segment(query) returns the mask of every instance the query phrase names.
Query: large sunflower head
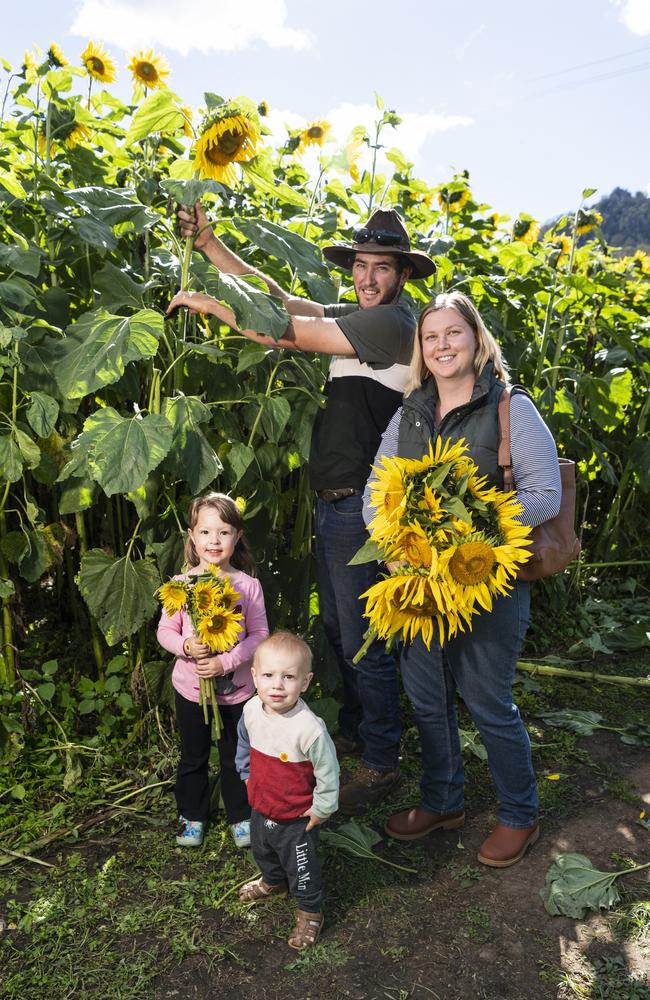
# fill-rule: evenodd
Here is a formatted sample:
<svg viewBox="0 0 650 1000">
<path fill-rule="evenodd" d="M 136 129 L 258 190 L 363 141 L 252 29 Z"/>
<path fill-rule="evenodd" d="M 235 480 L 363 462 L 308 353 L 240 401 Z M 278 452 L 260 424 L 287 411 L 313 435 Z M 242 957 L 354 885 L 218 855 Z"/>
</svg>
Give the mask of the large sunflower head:
<svg viewBox="0 0 650 1000">
<path fill-rule="evenodd" d="M 521 215 L 515 222 L 513 226 L 513 238 L 518 241 L 531 245 L 537 241 L 540 231 L 540 225 L 537 221 L 526 215 Z"/>
<path fill-rule="evenodd" d="M 298 144 L 296 148 L 296 155 L 301 156 L 308 147 L 314 145 L 322 147 L 331 131 L 331 125 L 327 122 L 323 120 L 319 120 L 313 122 L 300 132 Z"/>
<path fill-rule="evenodd" d="M 217 608 L 213 613 L 199 620 L 197 628 L 197 633 L 200 640 L 208 645 L 211 651 L 219 653 L 229 650 L 238 642 L 242 615 L 223 608 Z"/>
<path fill-rule="evenodd" d="M 163 584 L 158 591 L 158 597 L 163 606 L 166 614 L 170 616 L 179 611 L 187 605 L 189 590 L 187 585 L 184 581 L 172 579 Z"/>
<path fill-rule="evenodd" d="M 203 617 L 215 611 L 220 605 L 220 590 L 215 582 L 199 580 L 193 585 L 191 600 L 192 607 L 198 617 Z"/>
<path fill-rule="evenodd" d="M 134 80 L 149 89 L 155 89 L 165 85 L 165 78 L 170 74 L 170 69 L 165 59 L 162 56 L 155 54 L 151 48 L 149 51 L 142 51 L 133 55 L 128 65 L 132 73 Z"/>
<path fill-rule="evenodd" d="M 60 68 L 69 64 L 69 62 L 58 45 L 56 43 L 52 42 L 47 52 L 47 56 L 50 66 L 54 68 Z"/>
<path fill-rule="evenodd" d="M 467 538 L 455 547 L 455 550 L 449 561 L 449 572 L 455 581 L 466 586 L 470 586 L 482 583 L 487 583 L 496 561 L 494 549 L 488 542 L 475 535 Z"/>
<path fill-rule="evenodd" d="M 231 112 L 209 120 L 195 146 L 195 164 L 202 178 L 214 179 L 232 187 L 236 187 L 237 175 L 233 164 L 237 162 L 244 163 L 250 161 L 257 153 L 261 136 L 256 124 L 251 118 L 235 109 Z"/>
<path fill-rule="evenodd" d="M 113 83 L 116 78 L 116 64 L 101 45 L 96 45 L 94 42 L 90 41 L 81 54 L 81 60 L 86 69 L 87 73 L 93 78 L 104 83 Z"/>
</svg>

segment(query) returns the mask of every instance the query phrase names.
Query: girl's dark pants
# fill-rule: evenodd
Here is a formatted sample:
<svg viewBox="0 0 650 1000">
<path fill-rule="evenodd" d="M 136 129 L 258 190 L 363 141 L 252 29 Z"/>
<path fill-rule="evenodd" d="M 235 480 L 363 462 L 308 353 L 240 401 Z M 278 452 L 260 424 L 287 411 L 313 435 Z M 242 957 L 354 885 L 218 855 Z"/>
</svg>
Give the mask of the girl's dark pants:
<svg viewBox="0 0 650 1000">
<path fill-rule="evenodd" d="M 181 754 L 177 772 L 175 792 L 178 811 L 185 819 L 206 822 L 210 812 L 210 793 L 208 773 L 209 758 L 211 749 L 212 710 L 209 706 L 209 724 L 205 725 L 202 707 L 197 703 L 187 700 L 176 691 L 176 721 L 180 736 Z M 247 798 L 246 787 L 235 768 L 235 757 L 237 746 L 237 728 L 245 702 L 219 706 L 223 729 L 221 737 L 217 742 L 220 760 L 221 778 L 221 791 L 228 823 L 233 824 L 250 818 L 251 812 Z"/>
</svg>

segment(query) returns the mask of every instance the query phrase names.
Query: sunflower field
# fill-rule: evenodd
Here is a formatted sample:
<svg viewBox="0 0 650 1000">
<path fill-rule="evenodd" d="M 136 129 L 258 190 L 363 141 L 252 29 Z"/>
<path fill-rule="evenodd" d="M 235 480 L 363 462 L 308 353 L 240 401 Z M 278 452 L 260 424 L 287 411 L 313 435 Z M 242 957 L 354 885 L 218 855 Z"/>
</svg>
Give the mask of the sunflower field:
<svg viewBox="0 0 650 1000">
<path fill-rule="evenodd" d="M 239 324 L 279 337 L 289 317 L 257 278 L 221 274 L 177 235 L 175 206 L 202 200 L 219 236 L 245 260 L 294 292 L 328 304 L 353 293 L 346 278 L 326 267 L 318 246 L 343 239 L 380 204 L 398 206 L 415 245 L 436 258 L 437 276 L 405 288 L 416 313 L 435 292 L 455 287 L 470 293 L 503 348 L 514 378 L 532 391 L 564 454 L 578 462 L 578 507 L 584 561 L 540 590 L 549 599 L 596 576 L 602 564 L 625 577 L 633 564 L 641 575 L 647 562 L 650 504 L 650 260 L 642 251 L 625 258 L 603 242 L 597 213 L 584 206 L 592 191 L 578 193 L 575 210 L 542 232 L 539 221 L 525 215 L 513 220 L 481 202 L 466 172 L 443 178 L 420 179 L 399 149 L 400 116 L 377 99 L 377 125 L 334 140 L 327 122 L 317 121 L 271 145 L 264 100 L 207 93 L 198 116 L 172 91 L 165 61 L 151 52 L 136 53 L 124 70 L 133 77 L 133 99 L 127 106 L 110 91 L 119 68 L 105 49 L 90 42 L 74 66 L 55 44 L 44 54 L 26 53 L 22 67 L 4 66 L 0 173 L 0 750 L 16 760 L 27 743 L 61 727 L 70 735 L 82 718 L 85 733 L 141 733 L 156 715 L 169 669 L 155 645 L 156 589 L 180 567 L 185 516 L 191 497 L 212 486 L 241 499 L 252 545 L 258 557 L 271 623 L 319 636 L 311 544 L 311 498 L 307 470 L 311 423 L 320 405 L 327 364 L 318 357 L 273 350 L 251 343 L 214 320 L 178 315 L 166 321 L 165 308 L 179 286 L 205 290 L 233 308 Z M 76 765 L 67 758 L 61 765 L 72 784 Z"/>
</svg>

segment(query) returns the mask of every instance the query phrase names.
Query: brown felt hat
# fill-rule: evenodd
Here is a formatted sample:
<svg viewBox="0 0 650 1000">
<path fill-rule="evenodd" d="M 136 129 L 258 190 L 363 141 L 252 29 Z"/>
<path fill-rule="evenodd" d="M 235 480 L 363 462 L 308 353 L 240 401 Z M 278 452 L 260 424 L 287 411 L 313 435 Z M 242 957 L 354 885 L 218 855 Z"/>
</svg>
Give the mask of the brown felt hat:
<svg viewBox="0 0 650 1000">
<path fill-rule="evenodd" d="M 346 270 L 351 270 L 356 253 L 393 254 L 407 258 L 413 269 L 411 277 L 416 279 L 425 278 L 433 274 L 436 268 L 432 259 L 422 251 L 411 250 L 409 236 L 401 218 L 395 209 L 385 210 L 378 209 L 371 215 L 365 226 L 354 231 L 352 243 L 337 243 L 324 247 L 322 251 L 327 260 Z"/>
</svg>

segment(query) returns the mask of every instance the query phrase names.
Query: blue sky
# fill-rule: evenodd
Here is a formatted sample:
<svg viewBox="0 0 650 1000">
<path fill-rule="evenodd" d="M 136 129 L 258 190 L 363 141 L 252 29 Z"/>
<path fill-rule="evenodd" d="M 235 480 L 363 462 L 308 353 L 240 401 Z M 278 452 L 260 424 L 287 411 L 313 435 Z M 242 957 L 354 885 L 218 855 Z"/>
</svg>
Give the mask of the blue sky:
<svg viewBox="0 0 650 1000">
<path fill-rule="evenodd" d="M 416 166 L 416 173 L 432 185 L 448 179 L 454 170 L 469 169 L 474 196 L 504 214 L 525 211 L 542 220 L 572 209 L 585 186 L 598 188 L 596 198 L 617 186 L 650 193 L 650 140 L 647 125 L 650 64 L 650 0 L 549 0 L 534 4 L 513 0 L 399 3 L 394 0 L 357 4 L 335 0 L 66 0 L 54 2 L 5 0 L 0 54 L 14 65 L 22 63 L 23 51 L 35 44 L 45 50 L 54 39 L 74 63 L 88 39 L 104 43 L 119 66 L 115 92 L 127 101 L 132 91 L 126 65 L 133 51 L 147 46 L 164 55 L 172 68 L 169 84 L 190 106 L 199 107 L 205 89 L 227 96 L 243 94 L 270 104 L 275 132 L 321 117 L 330 120 L 342 144 L 352 125 L 373 120 L 375 91 L 404 118 L 403 126 L 385 133 L 385 144 L 398 146 Z"/>
</svg>

